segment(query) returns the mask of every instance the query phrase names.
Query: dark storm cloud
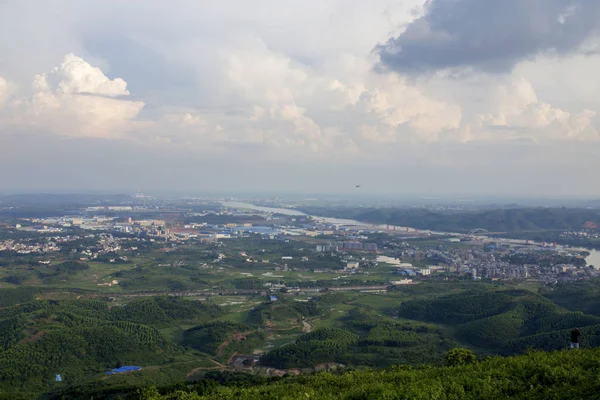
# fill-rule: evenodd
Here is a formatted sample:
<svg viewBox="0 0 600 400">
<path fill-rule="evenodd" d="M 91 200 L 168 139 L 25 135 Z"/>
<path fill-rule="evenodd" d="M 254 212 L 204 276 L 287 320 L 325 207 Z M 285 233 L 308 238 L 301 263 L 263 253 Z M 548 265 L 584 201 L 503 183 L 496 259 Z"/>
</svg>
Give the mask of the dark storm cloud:
<svg viewBox="0 0 600 400">
<path fill-rule="evenodd" d="M 600 35 L 600 0 L 430 0 L 426 3 L 424 16 L 412 22 L 402 34 L 389 40 L 386 44 L 377 46 L 375 50 L 380 56 L 382 67 L 399 72 L 414 73 L 458 67 L 471 67 L 489 72 L 508 72 L 520 61 L 542 53 L 551 53 L 562 55 L 577 51 L 586 40 Z"/>
</svg>

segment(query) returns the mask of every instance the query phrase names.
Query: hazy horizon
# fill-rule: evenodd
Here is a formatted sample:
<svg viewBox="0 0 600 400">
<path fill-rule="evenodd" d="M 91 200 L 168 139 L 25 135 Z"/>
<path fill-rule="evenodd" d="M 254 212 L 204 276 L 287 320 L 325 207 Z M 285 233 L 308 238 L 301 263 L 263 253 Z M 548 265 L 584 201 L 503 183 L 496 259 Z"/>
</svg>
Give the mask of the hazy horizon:
<svg viewBox="0 0 600 400">
<path fill-rule="evenodd" d="M 496 206 L 500 207 L 514 205 L 521 207 L 539 206 L 546 207 L 582 207 L 595 206 L 595 203 L 600 202 L 600 198 L 596 197 L 525 196 L 461 194 L 451 195 L 403 194 L 383 193 L 375 194 L 366 192 L 326 193 L 288 192 L 216 191 L 172 191 L 156 190 L 148 192 L 140 191 L 114 190 L 91 190 L 39 191 L 35 190 L 23 191 L 5 191 L 0 191 L 0 204 L 3 197 L 12 198 L 16 197 L 57 196 L 93 196 L 97 197 L 126 196 L 134 197 L 139 194 L 160 200 L 182 200 L 187 198 L 208 199 L 222 199 L 229 198 L 244 201 L 280 200 L 293 202 L 310 201 L 327 202 L 352 205 L 407 205 L 411 206 L 420 205 L 426 206 L 431 205 L 482 206 Z"/>
</svg>

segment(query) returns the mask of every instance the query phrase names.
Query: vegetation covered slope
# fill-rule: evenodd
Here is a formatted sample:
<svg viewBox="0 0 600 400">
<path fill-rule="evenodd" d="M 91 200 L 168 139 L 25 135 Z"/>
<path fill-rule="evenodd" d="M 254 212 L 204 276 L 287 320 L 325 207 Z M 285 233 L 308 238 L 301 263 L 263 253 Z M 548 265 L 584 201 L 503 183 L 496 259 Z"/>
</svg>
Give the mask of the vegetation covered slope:
<svg viewBox="0 0 600 400">
<path fill-rule="evenodd" d="M 427 367 L 415 369 L 401 366 L 386 370 L 349 371 L 341 374 L 323 373 L 273 380 L 261 383 L 259 379 L 243 379 L 239 382 L 225 382 L 220 385 L 205 381 L 174 387 L 158 389 L 151 387 L 132 392 L 130 396 L 123 394 L 124 398 L 139 398 L 147 400 L 252 399 L 412 399 L 468 399 L 595 399 L 600 391 L 600 349 L 565 351 L 551 353 L 537 352 L 507 358 L 493 357 L 478 363 L 441 367 Z M 81 398 L 89 398 L 92 393 L 88 392 Z M 98 393 L 95 398 L 107 398 Z"/>
<path fill-rule="evenodd" d="M 304 207 L 302 211 L 312 215 L 354 219 L 367 222 L 408 226 L 420 229 L 427 229 L 454 232 L 462 232 L 480 228 L 486 229 L 492 232 L 509 232 L 532 231 L 562 229 L 582 229 L 585 223 L 589 221 L 600 224 L 600 211 L 587 209 L 539 208 L 520 208 L 498 209 L 479 211 L 440 212 L 422 209 L 386 208 L 360 208 Z"/>
<path fill-rule="evenodd" d="M 262 325 L 285 321 L 292 319 L 299 319 L 321 315 L 322 311 L 316 301 L 298 302 L 283 298 L 277 301 L 265 303 L 254 308 L 248 315 L 248 323 L 253 324 Z"/>
<path fill-rule="evenodd" d="M 35 299 L 35 297 L 39 290 L 35 288 L 25 287 L 20 287 L 13 289 L 0 289 L 0 308 L 5 307 L 12 306 L 21 303 L 28 302 Z"/>
<path fill-rule="evenodd" d="M 294 342 L 268 352 L 261 360 L 262 365 L 285 369 L 311 367 L 321 363 L 335 362 L 353 366 L 370 366 L 385 367 L 400 363 L 415 365 L 426 363 L 439 364 L 445 352 L 456 346 L 456 342 L 443 336 L 442 332 L 434 326 L 428 324 L 399 322 L 383 316 L 365 306 L 351 309 L 343 319 L 340 327 L 323 328 L 301 336 Z"/>
<path fill-rule="evenodd" d="M 146 321 L 156 323 L 167 322 L 183 318 L 187 319 L 204 317 L 208 320 L 221 312 L 218 307 L 174 298 L 157 298 L 136 300 L 123 307 L 109 307 L 106 302 L 75 300 L 38 300 L 0 309 L 0 389 L 9 390 L 20 388 L 34 392 L 49 386 L 54 380 L 57 373 L 72 382 L 82 382 L 101 376 L 104 371 L 122 364 L 144 365 L 162 363 L 182 352 L 182 348 L 164 337 L 154 326 L 142 324 Z"/>
<path fill-rule="evenodd" d="M 542 295 L 557 304 L 568 309 L 580 311 L 589 314 L 600 316 L 600 279 L 593 279 L 593 280 L 577 282 L 570 282 L 567 284 L 559 284 L 553 287 L 545 287 L 542 291 Z"/>
<path fill-rule="evenodd" d="M 183 340 L 182 344 L 207 354 L 223 361 L 227 360 L 233 353 L 246 353 L 251 352 L 262 345 L 265 339 L 266 335 L 263 331 L 252 328 L 244 324 L 224 321 L 214 321 L 190 328 L 183 333 Z"/>
<path fill-rule="evenodd" d="M 436 299 L 414 300 L 403 303 L 399 310 L 399 315 L 407 318 L 440 323 L 456 326 L 457 337 L 469 344 L 489 349 L 501 349 L 504 353 L 509 354 L 522 351 L 529 347 L 539 349 L 553 350 L 563 348 L 568 340 L 570 331 L 574 326 L 583 329 L 585 341 L 590 345 L 600 345 L 600 337 L 596 332 L 600 332 L 600 318 L 596 316 L 570 311 L 560 307 L 543 297 L 528 291 L 515 290 L 492 292 L 474 292 L 440 297 Z"/>
</svg>

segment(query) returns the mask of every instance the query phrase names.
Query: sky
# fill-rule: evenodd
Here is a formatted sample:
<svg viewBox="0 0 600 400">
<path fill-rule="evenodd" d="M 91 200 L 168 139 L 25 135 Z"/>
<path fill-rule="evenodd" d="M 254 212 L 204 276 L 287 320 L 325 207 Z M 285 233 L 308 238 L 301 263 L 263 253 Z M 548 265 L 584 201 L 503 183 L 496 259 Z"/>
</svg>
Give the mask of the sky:
<svg viewBox="0 0 600 400">
<path fill-rule="evenodd" d="M 0 0 L 0 191 L 170 191 L 199 194 L 203 192 L 350 193 L 448 195 L 599 196 L 596 173 L 600 168 L 600 20 L 600 2 L 589 0 L 301 0 L 175 0 L 171 1 L 145 0 Z"/>
</svg>

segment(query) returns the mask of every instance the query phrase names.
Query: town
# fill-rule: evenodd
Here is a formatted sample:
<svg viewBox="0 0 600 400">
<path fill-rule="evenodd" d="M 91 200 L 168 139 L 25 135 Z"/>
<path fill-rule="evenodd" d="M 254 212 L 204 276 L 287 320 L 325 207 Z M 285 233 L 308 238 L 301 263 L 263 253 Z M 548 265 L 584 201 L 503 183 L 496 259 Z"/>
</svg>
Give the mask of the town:
<svg viewBox="0 0 600 400">
<path fill-rule="evenodd" d="M 35 281 L 32 265 L 46 268 L 67 261 L 83 263 L 101 263 L 93 270 L 97 288 L 108 286 L 126 291 L 130 288 L 176 292 L 215 288 L 215 282 L 228 278 L 252 281 L 252 290 L 257 291 L 296 293 L 300 290 L 351 290 L 386 291 L 389 287 L 441 280 L 521 281 L 548 284 L 590 279 L 599 275 L 599 269 L 585 259 L 591 254 L 584 250 L 548 243 L 485 236 L 485 231 L 463 234 L 436 232 L 387 225 L 381 226 L 355 221 L 346 221 L 306 215 L 291 208 L 269 208 L 241 202 L 187 199 L 163 209 L 153 206 L 112 205 L 84 207 L 69 215 L 46 217 L 13 217 L 2 221 L 3 239 L 0 243 L 0 260 L 3 264 L 2 278 L 6 283 Z M 138 263 L 159 268 L 193 265 L 210 272 L 211 279 L 204 280 L 182 277 L 174 284 L 172 278 L 157 286 L 132 285 L 133 273 L 108 270 L 103 275 L 101 264 L 126 264 L 122 268 L 133 269 Z M 585 229 L 580 232 L 565 231 L 563 235 L 589 235 Z M 63 283 L 76 278 L 69 275 Z M 122 275 L 122 279 L 113 279 L 114 275 Z M 240 287 L 229 287 L 232 293 Z"/>
</svg>

